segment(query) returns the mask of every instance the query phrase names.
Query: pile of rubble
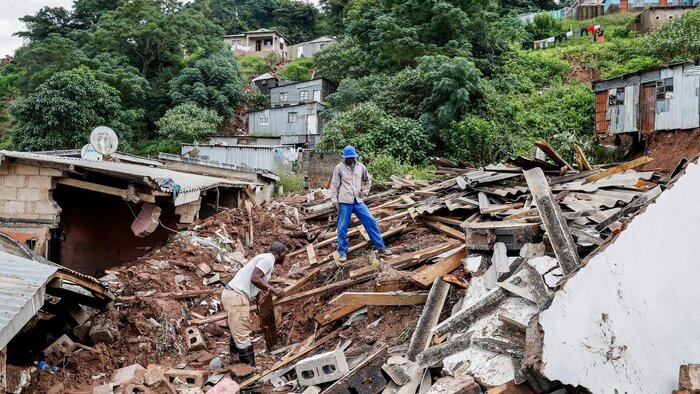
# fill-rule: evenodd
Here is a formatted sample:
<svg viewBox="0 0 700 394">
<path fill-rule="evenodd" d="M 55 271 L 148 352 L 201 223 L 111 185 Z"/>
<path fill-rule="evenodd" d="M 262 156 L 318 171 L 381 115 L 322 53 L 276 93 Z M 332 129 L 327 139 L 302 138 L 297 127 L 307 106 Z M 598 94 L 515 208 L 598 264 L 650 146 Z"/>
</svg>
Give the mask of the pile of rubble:
<svg viewBox="0 0 700 394">
<path fill-rule="evenodd" d="M 173 236 L 168 244 L 133 263 L 111 271 L 103 278 L 119 298 L 106 312 L 93 316 L 83 328 L 73 330 L 72 336 L 94 347 L 80 355 L 67 350 L 58 364 L 75 373 L 60 383 L 73 388 L 97 386 L 106 392 L 236 392 L 238 388 L 252 392 L 356 393 L 479 393 L 552 392 L 562 386 L 542 375 L 542 331 L 537 318 L 563 284 L 582 266 L 582 262 L 624 229 L 637 212 L 655 199 L 670 180 L 655 172 L 637 172 L 633 169 L 648 162 L 648 157 L 617 165 L 593 167 L 580 154 L 577 169 L 565 162 L 557 152 L 545 144 L 541 146 L 553 162 L 519 157 L 508 163 L 473 170 L 439 159 L 441 179 L 432 183 L 394 177 L 391 189 L 371 195 L 367 202 L 378 221 L 383 237 L 397 254 L 386 259 L 364 252 L 370 240 L 360 223 L 351 223 L 349 260 L 341 264 L 335 251 L 334 210 L 324 191 L 267 203 L 254 208 L 225 211 Z M 247 369 L 228 356 L 228 335 L 220 301 L 221 290 L 243 263 L 274 241 L 282 241 L 292 250 L 284 264 L 276 267 L 271 281 L 285 288 L 285 296 L 259 304 L 253 320 L 258 370 Z M 39 389 L 58 384 L 55 376 L 41 375 L 32 388 Z"/>
</svg>

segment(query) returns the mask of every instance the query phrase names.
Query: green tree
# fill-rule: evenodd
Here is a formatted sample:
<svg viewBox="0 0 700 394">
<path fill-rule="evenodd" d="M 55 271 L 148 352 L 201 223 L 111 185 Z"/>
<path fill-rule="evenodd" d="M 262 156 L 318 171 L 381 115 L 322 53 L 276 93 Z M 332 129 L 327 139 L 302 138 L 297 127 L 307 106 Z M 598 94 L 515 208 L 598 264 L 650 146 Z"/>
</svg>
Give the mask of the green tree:
<svg viewBox="0 0 700 394">
<path fill-rule="evenodd" d="M 118 121 L 121 115 L 119 94 L 117 90 L 96 79 L 90 71 L 85 68 L 59 72 L 44 83 L 32 94 L 17 101 L 13 107 L 13 113 L 18 123 L 18 127 L 13 136 L 13 140 L 17 149 L 30 151 L 79 148 L 88 142 L 90 133 L 95 126 L 104 125 L 113 127 L 127 143 L 129 139 L 128 130 Z"/>
<path fill-rule="evenodd" d="M 317 27 L 317 23 L 319 12 L 317 8 L 313 4 L 305 2 L 293 0 L 276 0 L 273 15 L 274 28 L 279 30 L 290 40 L 294 43 L 306 41 L 316 38 L 318 34 Z"/>
<path fill-rule="evenodd" d="M 423 101 L 420 107 L 422 114 L 421 118 L 429 131 L 434 134 L 449 128 L 452 122 L 459 121 L 477 105 L 482 96 L 482 90 L 481 73 L 469 59 L 459 57 L 451 59 L 445 56 L 430 56 L 423 58 L 418 68 L 421 73 L 420 84 L 427 93 L 427 97 Z"/>
<path fill-rule="evenodd" d="M 201 141 L 206 138 L 215 135 L 218 127 L 223 120 L 215 111 L 208 109 L 199 107 L 196 105 L 188 103 L 177 106 L 167 111 L 165 115 L 159 120 L 156 123 L 158 127 L 158 134 L 166 140 L 190 143 L 197 141 Z"/>
<path fill-rule="evenodd" d="M 105 50 L 126 55 L 130 60 L 131 64 L 139 69 L 142 76 L 149 78 L 152 74 L 151 69 L 155 66 L 169 66 L 179 64 L 183 59 L 185 53 L 195 53 L 199 50 L 208 53 L 224 47 L 221 39 L 222 29 L 211 22 L 200 12 L 192 8 L 183 9 L 182 5 L 175 0 L 134 0 L 125 3 L 116 9 L 102 14 L 95 35 L 98 45 Z"/>
<path fill-rule="evenodd" d="M 72 24 L 72 17 L 71 12 L 62 7 L 43 7 L 35 15 L 27 15 L 18 19 L 25 24 L 27 30 L 15 33 L 14 35 L 34 41 L 40 40 L 46 38 L 52 34 L 66 35 L 73 29 Z"/>
<path fill-rule="evenodd" d="M 292 80 L 301 81 L 308 81 L 311 77 L 311 73 L 314 63 L 312 58 L 298 58 L 287 64 L 284 69 L 283 69 L 276 74 Z"/>
<path fill-rule="evenodd" d="M 73 25 L 77 28 L 84 29 L 88 29 L 96 25 L 101 15 L 108 11 L 114 10 L 124 4 L 125 0 L 74 0 L 72 20 L 73 18 Z"/>
<path fill-rule="evenodd" d="M 235 57 L 228 51 L 223 51 L 214 55 L 196 61 L 192 67 L 187 67 L 180 72 L 179 76 L 171 81 L 169 95 L 175 105 L 190 103 L 214 110 L 220 115 L 229 118 L 234 115 L 236 106 L 243 101 L 244 97 L 242 92 L 244 85 L 241 69 Z"/>
<path fill-rule="evenodd" d="M 668 62 L 679 60 L 679 61 L 694 60 L 700 57 L 700 10 L 693 10 L 685 13 L 680 17 L 667 22 L 660 27 L 657 31 L 648 35 L 643 47 L 646 53 Z"/>
<path fill-rule="evenodd" d="M 561 21 L 556 19 L 547 13 L 539 13 L 535 15 L 533 22 L 526 26 L 526 30 L 530 35 L 533 40 L 539 40 L 554 36 L 561 33 L 563 29 Z"/>
<path fill-rule="evenodd" d="M 369 70 L 367 66 L 367 60 L 368 54 L 362 50 L 357 39 L 353 38 L 341 38 L 340 40 L 327 46 L 322 50 L 314 54 L 314 63 L 317 68 L 317 75 L 338 83 L 346 78 L 358 78 L 369 74 Z"/>
<path fill-rule="evenodd" d="M 22 72 L 18 81 L 18 86 L 24 94 L 30 93 L 56 73 L 60 71 L 70 70 L 79 66 L 83 55 L 82 51 L 78 48 L 75 42 L 56 33 L 52 33 L 43 39 L 30 42 L 29 45 L 23 47 L 17 50 L 15 58 L 17 66 Z"/>
</svg>

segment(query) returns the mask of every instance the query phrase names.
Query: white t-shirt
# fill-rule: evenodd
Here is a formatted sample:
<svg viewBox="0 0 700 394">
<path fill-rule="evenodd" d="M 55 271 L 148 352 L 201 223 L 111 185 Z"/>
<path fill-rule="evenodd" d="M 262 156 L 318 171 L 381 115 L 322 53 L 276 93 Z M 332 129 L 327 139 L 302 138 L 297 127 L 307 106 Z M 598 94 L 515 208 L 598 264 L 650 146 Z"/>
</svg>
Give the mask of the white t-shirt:
<svg viewBox="0 0 700 394">
<path fill-rule="evenodd" d="M 237 272 L 233 279 L 228 283 L 228 287 L 247 296 L 250 301 L 254 300 L 257 295 L 260 291 L 251 281 L 253 273 L 256 267 L 262 271 L 264 275 L 263 279 L 266 284 L 269 281 L 274 267 L 275 259 L 274 255 L 271 253 L 264 253 L 256 256 Z"/>
</svg>

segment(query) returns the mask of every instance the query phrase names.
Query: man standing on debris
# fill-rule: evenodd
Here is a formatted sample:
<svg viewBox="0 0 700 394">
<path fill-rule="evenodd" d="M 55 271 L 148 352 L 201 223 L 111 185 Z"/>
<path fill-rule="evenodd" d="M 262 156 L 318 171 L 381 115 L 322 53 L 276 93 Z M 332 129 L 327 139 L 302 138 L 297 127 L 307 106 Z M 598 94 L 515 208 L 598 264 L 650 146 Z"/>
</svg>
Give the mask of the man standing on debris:
<svg viewBox="0 0 700 394">
<path fill-rule="evenodd" d="M 227 318 L 232 337 L 230 343 L 230 354 L 238 354 L 240 362 L 255 367 L 254 349 L 250 337 L 252 331 L 250 315 L 250 303 L 255 300 L 260 290 L 269 291 L 277 297 L 281 297 L 285 294 L 283 290 L 268 284 L 275 264 L 280 264 L 284 262 L 287 252 L 286 246 L 279 242 L 275 242 L 270 245 L 269 252 L 255 256 L 246 265 L 241 268 L 230 282 L 226 285 L 221 298 L 223 308 L 227 314 Z"/>
<path fill-rule="evenodd" d="M 358 154 L 353 146 L 348 146 L 343 149 L 343 161 L 335 166 L 331 183 L 331 199 L 338 213 L 337 226 L 338 252 L 341 262 L 347 261 L 348 245 L 347 233 L 352 213 L 354 213 L 364 227 L 371 241 L 380 254 L 387 255 L 392 254 L 391 250 L 385 247 L 381 234 L 375 219 L 362 199 L 368 195 L 371 187 L 371 178 L 366 167 L 356 161 Z"/>
</svg>

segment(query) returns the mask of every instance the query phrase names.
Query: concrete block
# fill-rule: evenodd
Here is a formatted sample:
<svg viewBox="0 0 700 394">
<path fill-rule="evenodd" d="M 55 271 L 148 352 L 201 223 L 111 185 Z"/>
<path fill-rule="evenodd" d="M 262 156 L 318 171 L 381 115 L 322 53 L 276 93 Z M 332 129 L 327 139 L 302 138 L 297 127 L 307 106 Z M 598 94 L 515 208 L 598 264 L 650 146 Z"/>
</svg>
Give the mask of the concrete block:
<svg viewBox="0 0 700 394">
<path fill-rule="evenodd" d="M 57 307 L 61 308 L 75 325 L 81 325 L 85 323 L 89 318 L 87 311 L 79 304 L 71 302 L 66 301 L 62 299 L 62 300 L 57 303 Z"/>
<path fill-rule="evenodd" d="M 74 349 L 76 345 L 68 336 L 64 334 L 44 350 L 44 355 L 47 357 L 64 358 L 62 357 L 71 353 Z"/>
<path fill-rule="evenodd" d="M 93 322 L 89 333 L 90 337 L 95 344 L 100 343 L 113 343 L 118 336 L 118 330 L 114 327 L 112 323 L 107 321 L 102 320 Z"/>
<path fill-rule="evenodd" d="M 309 386 L 300 394 L 317 394 L 321 393 L 322 389 L 318 386 L 312 385 L 314 386 Z"/>
<path fill-rule="evenodd" d="M 41 189 L 53 189 L 53 182 L 51 177 L 41 176 L 37 175 L 35 176 L 26 176 L 26 187 L 30 188 Z"/>
<path fill-rule="evenodd" d="M 112 383 L 108 383 L 103 385 L 97 386 L 93 388 L 93 394 L 115 394 L 115 387 L 117 387 L 118 386 Z"/>
<path fill-rule="evenodd" d="M 206 349 L 206 344 L 200 331 L 197 327 L 191 326 L 186 329 L 186 336 L 188 351 L 194 351 Z"/>
<path fill-rule="evenodd" d="M 303 360 L 297 363 L 295 368 L 300 385 L 305 386 L 309 386 L 332 381 L 339 379 L 349 372 L 349 368 L 344 353 L 339 349 L 334 351 L 320 354 Z"/>
<path fill-rule="evenodd" d="M 19 175 L 39 175 L 40 172 L 39 167 L 26 165 L 16 164 L 14 167 L 14 174 Z"/>
<path fill-rule="evenodd" d="M 185 385 L 189 387 L 201 388 L 204 384 L 205 380 L 204 375 L 204 371 L 190 370 L 170 369 L 165 372 L 166 379 L 167 378 L 169 383 L 173 385 L 176 379 L 180 381 Z"/>
<path fill-rule="evenodd" d="M 25 201 L 29 202 L 34 201 L 39 201 L 43 199 L 48 199 L 46 194 L 44 191 L 37 189 L 18 189 L 17 195 L 17 199 L 21 201 Z"/>
<path fill-rule="evenodd" d="M 174 387 L 170 384 L 168 380 L 164 374 L 164 369 L 158 365 L 150 364 L 147 368 L 146 372 L 144 376 L 144 384 L 157 394 L 176 394 L 177 392 Z"/>
<path fill-rule="evenodd" d="M 3 186 L 5 187 L 24 188 L 27 186 L 27 177 L 23 175 L 11 175 L 9 176 L 5 176 L 3 182 Z"/>
<path fill-rule="evenodd" d="M 34 213 L 44 215 L 54 215 L 60 213 L 60 210 L 57 205 L 52 201 L 42 201 L 33 203 L 33 207 L 31 211 Z"/>
<path fill-rule="evenodd" d="M 52 168 L 41 167 L 40 169 L 39 167 L 39 175 L 46 176 L 56 177 L 60 177 L 64 174 L 60 170 Z"/>
<path fill-rule="evenodd" d="M 155 392 L 149 388 L 148 388 L 142 384 L 140 384 L 133 382 L 131 382 L 126 384 L 121 387 L 121 394 L 155 394 Z"/>
<path fill-rule="evenodd" d="M 240 387 L 236 382 L 226 376 L 225 378 L 221 379 L 218 383 L 207 392 L 209 394 L 238 394 L 240 391 Z"/>
<path fill-rule="evenodd" d="M 2 193 L 0 193 L 0 201 L 12 201 L 17 200 L 17 193 L 18 189 L 13 187 L 4 187 L 3 185 L 2 189 Z"/>
<path fill-rule="evenodd" d="M 115 370 L 110 381 L 112 383 L 119 385 L 129 381 L 143 383 L 144 377 L 147 370 L 139 364 L 133 364 L 116 370 Z"/>
<path fill-rule="evenodd" d="M 21 201 L 7 201 L 3 203 L 3 212 L 9 214 L 20 214 L 25 213 L 25 203 Z"/>
<path fill-rule="evenodd" d="M 693 393 L 700 393 L 700 364 L 688 364 L 680 366 L 679 375 L 679 389 L 683 390 L 687 390 Z"/>
<path fill-rule="evenodd" d="M 462 376 L 454 377 L 448 376 L 438 379 L 433 385 L 427 393 L 430 394 L 481 394 L 482 392 L 480 387 L 471 376 L 464 375 Z"/>
</svg>

